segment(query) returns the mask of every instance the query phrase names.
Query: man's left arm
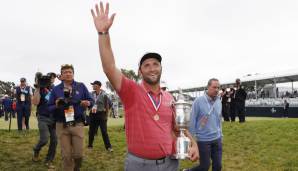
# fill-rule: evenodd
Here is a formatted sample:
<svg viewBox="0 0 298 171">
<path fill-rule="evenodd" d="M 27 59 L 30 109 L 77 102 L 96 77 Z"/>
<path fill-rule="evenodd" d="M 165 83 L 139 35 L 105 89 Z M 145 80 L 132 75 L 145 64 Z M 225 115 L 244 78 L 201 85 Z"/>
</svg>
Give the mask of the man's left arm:
<svg viewBox="0 0 298 171">
<path fill-rule="evenodd" d="M 104 95 L 105 99 L 104 97 L 105 103 L 104 101 L 106 112 L 107 114 L 109 111 L 109 104 L 108 99 L 109 101 L 107 94 Z"/>
<path fill-rule="evenodd" d="M 88 90 L 84 84 L 82 85 L 82 89 L 84 96 L 83 94 L 84 99 L 82 99 L 80 105 L 86 108 L 89 107 L 93 106 L 94 102 L 94 101 L 90 95 L 89 91 Z"/>
</svg>

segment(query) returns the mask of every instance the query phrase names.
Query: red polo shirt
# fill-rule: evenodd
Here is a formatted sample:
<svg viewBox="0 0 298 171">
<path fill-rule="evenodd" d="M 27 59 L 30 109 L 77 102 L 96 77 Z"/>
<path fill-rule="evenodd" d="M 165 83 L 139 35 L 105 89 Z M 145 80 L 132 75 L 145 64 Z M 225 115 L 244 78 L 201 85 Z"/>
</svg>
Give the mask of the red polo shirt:
<svg viewBox="0 0 298 171">
<path fill-rule="evenodd" d="M 123 76 L 120 90 L 118 93 L 124 105 L 125 113 L 125 117 L 126 139 L 128 147 L 128 152 L 129 152 L 139 157 L 149 159 L 158 159 L 173 154 L 174 150 L 174 138 L 172 135 L 173 126 L 174 122 L 174 100 L 171 94 L 167 92 L 162 90 L 157 94 L 153 94 L 149 87 L 143 81 L 140 85 L 131 80 Z M 154 107 L 148 95 L 149 92 L 153 98 L 159 100 L 159 96 L 161 95 L 161 102 L 160 106 L 157 111 Z"/>
</svg>

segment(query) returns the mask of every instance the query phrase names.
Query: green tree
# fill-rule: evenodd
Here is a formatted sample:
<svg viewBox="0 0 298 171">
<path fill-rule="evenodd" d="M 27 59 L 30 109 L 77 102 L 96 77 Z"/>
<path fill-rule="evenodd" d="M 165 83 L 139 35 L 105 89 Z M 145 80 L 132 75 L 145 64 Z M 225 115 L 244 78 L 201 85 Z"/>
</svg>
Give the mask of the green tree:
<svg viewBox="0 0 298 171">
<path fill-rule="evenodd" d="M 113 87 L 109 81 L 106 81 L 106 88 L 110 90 L 112 92 L 114 92 L 115 91 Z"/>
<path fill-rule="evenodd" d="M 0 94 L 6 94 L 10 96 L 13 96 L 13 89 L 15 85 L 15 84 L 16 83 L 12 82 L 7 81 L 9 82 L 0 81 Z"/>
<path fill-rule="evenodd" d="M 135 81 L 136 82 L 137 82 L 142 78 L 132 70 L 125 69 L 121 69 L 122 74 L 126 76 L 128 78 Z M 113 87 L 109 81 L 107 81 L 106 84 L 107 89 L 108 89 L 112 92 L 114 92 L 115 91 Z"/>
<path fill-rule="evenodd" d="M 141 79 L 139 75 L 137 74 L 132 70 L 125 69 L 121 69 L 121 72 L 128 78 L 133 80 L 137 82 Z"/>
</svg>

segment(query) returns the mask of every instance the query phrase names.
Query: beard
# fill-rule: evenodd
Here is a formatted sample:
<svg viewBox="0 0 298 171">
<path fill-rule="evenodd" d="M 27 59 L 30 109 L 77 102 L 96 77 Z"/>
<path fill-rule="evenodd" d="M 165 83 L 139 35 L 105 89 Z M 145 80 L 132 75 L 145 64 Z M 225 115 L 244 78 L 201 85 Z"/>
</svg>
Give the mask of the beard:
<svg viewBox="0 0 298 171">
<path fill-rule="evenodd" d="M 160 73 L 157 77 L 157 79 L 152 79 L 149 77 L 143 77 L 143 80 L 150 85 L 155 85 L 159 83 L 160 81 L 161 75 Z"/>
</svg>

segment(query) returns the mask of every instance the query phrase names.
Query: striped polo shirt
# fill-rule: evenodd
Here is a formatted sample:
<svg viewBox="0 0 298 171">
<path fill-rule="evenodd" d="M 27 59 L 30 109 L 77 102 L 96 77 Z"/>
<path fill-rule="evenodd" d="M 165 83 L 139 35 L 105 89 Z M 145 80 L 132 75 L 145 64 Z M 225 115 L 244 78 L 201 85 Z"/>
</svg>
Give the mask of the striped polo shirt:
<svg viewBox="0 0 298 171">
<path fill-rule="evenodd" d="M 172 155 L 174 151 L 174 138 L 172 134 L 173 126 L 175 121 L 174 118 L 174 100 L 171 94 L 167 92 L 160 89 L 159 94 L 154 94 L 146 84 L 145 81 L 139 84 L 123 76 L 120 90 L 118 93 L 121 100 L 124 105 L 125 112 L 125 116 L 126 140 L 128 147 L 128 152 L 129 152 L 139 157 L 147 159 L 158 159 L 167 156 Z M 152 102 L 161 99 L 160 107 L 156 110 Z M 150 95 L 154 100 L 152 101 L 149 96 Z"/>
</svg>

